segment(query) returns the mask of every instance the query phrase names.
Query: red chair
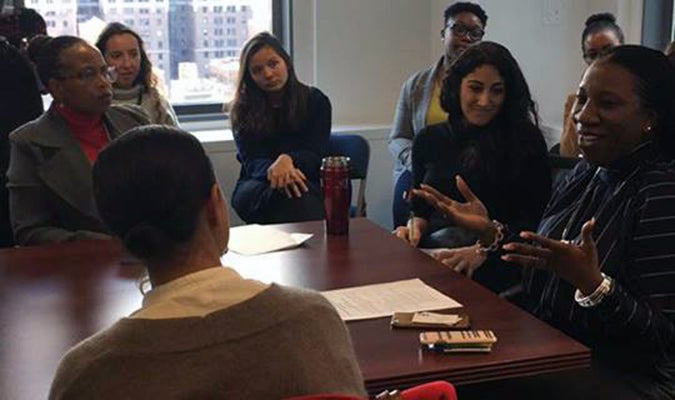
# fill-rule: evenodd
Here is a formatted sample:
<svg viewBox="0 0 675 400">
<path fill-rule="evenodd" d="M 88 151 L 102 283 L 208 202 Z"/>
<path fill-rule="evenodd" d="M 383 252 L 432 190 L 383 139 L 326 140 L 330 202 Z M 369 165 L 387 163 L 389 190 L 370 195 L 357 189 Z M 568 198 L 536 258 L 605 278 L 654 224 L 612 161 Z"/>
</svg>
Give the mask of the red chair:
<svg viewBox="0 0 675 400">
<path fill-rule="evenodd" d="M 416 386 L 402 391 L 401 396 L 401 400 L 456 400 L 457 398 L 455 389 L 453 385 L 444 381 L 436 381 Z"/>
<path fill-rule="evenodd" d="M 453 385 L 444 381 L 435 381 L 406 389 L 399 393 L 396 391 L 390 392 L 388 391 L 383 394 L 378 395 L 377 398 L 388 399 L 415 400 L 457 400 L 456 392 Z M 285 400 L 365 400 L 365 399 L 353 396 L 334 394 L 319 394 L 315 395 L 306 395 L 283 399 Z"/>
<path fill-rule="evenodd" d="M 363 398 L 349 395 L 331 394 L 316 394 L 312 395 L 307 395 L 299 396 L 288 398 L 282 400 L 364 400 Z"/>
</svg>

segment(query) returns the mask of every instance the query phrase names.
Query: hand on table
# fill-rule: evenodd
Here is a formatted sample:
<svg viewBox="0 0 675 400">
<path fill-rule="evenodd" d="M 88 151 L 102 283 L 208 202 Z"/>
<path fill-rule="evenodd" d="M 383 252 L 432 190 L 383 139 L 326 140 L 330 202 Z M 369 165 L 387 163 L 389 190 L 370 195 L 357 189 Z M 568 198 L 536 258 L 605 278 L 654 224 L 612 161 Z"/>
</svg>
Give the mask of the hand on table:
<svg viewBox="0 0 675 400">
<path fill-rule="evenodd" d="M 551 271 L 577 288 L 585 295 L 589 295 L 599 286 L 603 279 L 600 271 L 595 243 L 592 236 L 595 220 L 593 219 L 583 225 L 581 233 L 582 240 L 580 244 L 569 243 L 565 241 L 560 241 L 541 236 L 531 232 L 521 232 L 520 236 L 524 239 L 537 243 L 540 247 L 534 245 L 522 243 L 507 243 L 502 248 L 510 253 L 504 255 L 500 258 L 506 261 L 515 263 L 525 267 L 539 268 Z"/>
</svg>

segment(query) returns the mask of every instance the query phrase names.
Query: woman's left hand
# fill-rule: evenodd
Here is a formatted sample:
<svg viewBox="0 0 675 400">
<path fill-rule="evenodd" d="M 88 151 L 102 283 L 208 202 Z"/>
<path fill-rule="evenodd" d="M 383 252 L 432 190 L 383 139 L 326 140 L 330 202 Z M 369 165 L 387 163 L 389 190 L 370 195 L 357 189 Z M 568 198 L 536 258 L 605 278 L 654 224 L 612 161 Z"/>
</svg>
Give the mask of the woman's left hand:
<svg viewBox="0 0 675 400">
<path fill-rule="evenodd" d="M 482 265 L 486 258 L 485 254 L 478 252 L 479 245 L 476 245 L 464 247 L 434 251 L 432 255 L 435 259 L 454 270 L 454 271 L 465 275 L 470 278 L 476 269 L 477 269 Z"/>
<path fill-rule="evenodd" d="M 600 271 L 596 246 L 592 236 L 595 220 L 591 219 L 584 224 L 581 231 L 582 242 L 578 245 L 564 241 L 560 241 L 541 236 L 531 232 L 521 232 L 520 236 L 524 239 L 537 243 L 540 247 L 523 243 L 507 243 L 502 248 L 510 253 L 501 256 L 504 261 L 511 262 L 524 266 L 549 270 L 576 287 L 585 295 L 589 295 L 599 286 L 603 279 Z"/>
</svg>

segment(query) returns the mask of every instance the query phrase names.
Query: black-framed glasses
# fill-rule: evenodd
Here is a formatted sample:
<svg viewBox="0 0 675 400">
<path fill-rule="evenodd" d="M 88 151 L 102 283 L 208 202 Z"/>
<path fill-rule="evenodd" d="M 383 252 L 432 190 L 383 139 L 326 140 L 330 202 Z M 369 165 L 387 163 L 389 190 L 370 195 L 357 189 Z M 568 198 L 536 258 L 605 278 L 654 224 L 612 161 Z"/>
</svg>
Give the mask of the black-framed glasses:
<svg viewBox="0 0 675 400">
<path fill-rule="evenodd" d="M 112 83 L 116 82 L 117 78 L 117 72 L 114 66 L 103 66 L 99 68 L 89 67 L 85 68 L 76 73 L 71 75 L 65 75 L 57 77 L 62 80 L 71 79 L 75 79 L 79 80 L 82 84 L 88 84 L 92 82 L 101 75 L 107 82 Z"/>
<path fill-rule="evenodd" d="M 445 38 L 446 29 L 451 31 L 455 36 L 460 37 L 465 37 L 472 41 L 476 41 L 481 40 L 485 33 L 483 29 L 479 27 L 475 27 L 471 28 L 461 24 L 454 23 L 454 24 L 446 26 L 441 32 L 441 36 Z"/>
</svg>

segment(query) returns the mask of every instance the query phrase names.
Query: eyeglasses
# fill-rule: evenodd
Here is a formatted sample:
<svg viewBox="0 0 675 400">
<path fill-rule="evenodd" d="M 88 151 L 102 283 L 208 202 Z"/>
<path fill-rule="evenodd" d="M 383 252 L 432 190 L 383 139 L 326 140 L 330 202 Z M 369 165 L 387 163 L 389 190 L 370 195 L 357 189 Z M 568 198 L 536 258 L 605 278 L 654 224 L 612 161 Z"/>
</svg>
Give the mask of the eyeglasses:
<svg viewBox="0 0 675 400">
<path fill-rule="evenodd" d="M 80 71 L 75 74 L 61 76 L 57 78 L 62 80 L 71 79 L 78 79 L 81 83 L 86 84 L 92 83 L 97 77 L 102 76 L 107 82 L 112 83 L 116 82 L 117 78 L 117 72 L 114 66 L 103 66 L 99 68 L 89 67 L 84 69 Z"/>
<path fill-rule="evenodd" d="M 446 29 L 450 30 L 455 36 L 460 37 L 465 37 L 472 41 L 477 41 L 481 39 L 485 34 L 484 30 L 479 27 L 470 28 L 464 25 L 454 23 L 456 24 L 446 26 L 441 32 L 441 36 L 445 38 L 445 33 Z"/>
</svg>

